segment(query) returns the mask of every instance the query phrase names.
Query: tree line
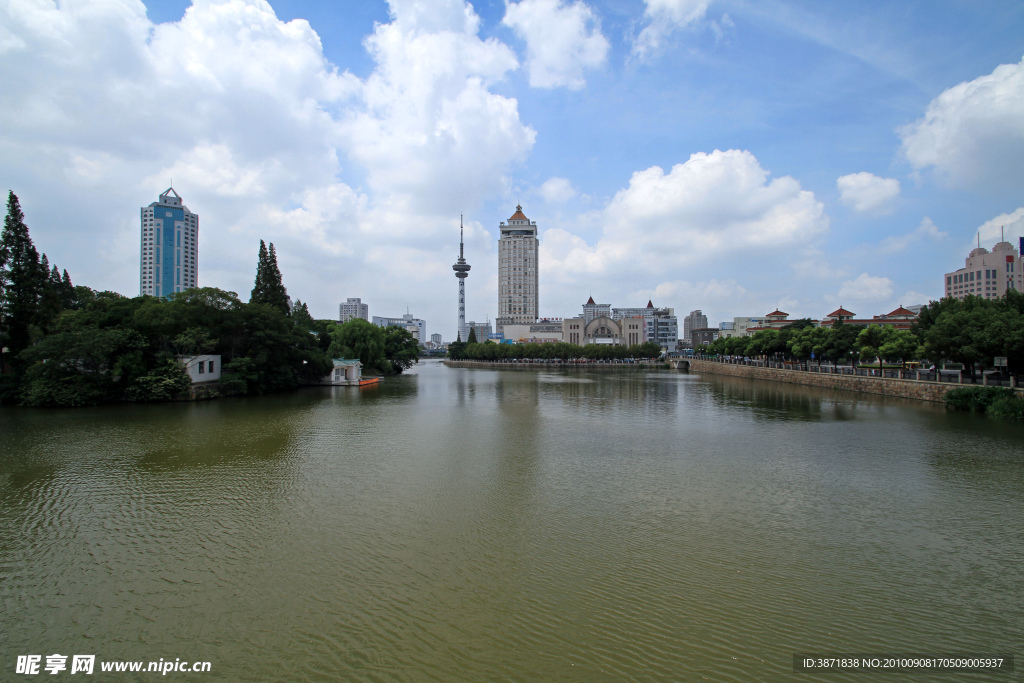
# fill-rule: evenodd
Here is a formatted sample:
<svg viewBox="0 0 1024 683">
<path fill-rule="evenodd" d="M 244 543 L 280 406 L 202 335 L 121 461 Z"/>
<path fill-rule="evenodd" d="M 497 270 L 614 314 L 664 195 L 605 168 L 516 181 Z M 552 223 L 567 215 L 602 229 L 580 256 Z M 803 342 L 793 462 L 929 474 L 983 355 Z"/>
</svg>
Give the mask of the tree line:
<svg viewBox="0 0 1024 683">
<path fill-rule="evenodd" d="M 698 350 L 705 353 L 745 357 L 776 358 L 795 361 L 806 361 L 813 358 L 820 362 L 897 362 L 903 364 L 909 361 L 926 360 L 933 363 L 948 361 L 962 364 L 973 378 L 978 368 L 993 367 L 995 357 L 1006 356 L 1009 369 L 1018 373 L 1024 368 L 1024 294 L 1009 289 L 1004 296 L 996 299 L 968 296 L 961 300 L 950 297 L 931 302 L 923 308 L 910 330 L 898 330 L 891 326 L 875 325 L 863 326 L 846 324 L 839 320 L 830 327 L 815 327 L 811 320 L 798 320 L 778 330 L 762 330 L 748 337 L 720 338 Z"/>
<path fill-rule="evenodd" d="M 179 358 L 203 354 L 220 354 L 222 363 L 221 394 L 257 394 L 286 390 L 317 382 L 334 368 L 331 358 L 359 358 L 366 373 L 399 374 L 417 361 L 418 345 L 410 333 L 401 328 L 380 328 L 360 319 L 338 324 L 330 320 L 314 320 L 301 300 L 292 304 L 284 287 L 273 244 L 260 243 L 255 284 L 248 302 L 241 301 L 236 293 L 214 288 L 195 288 L 161 298 L 149 296 L 134 297 L 72 285 L 66 270 L 61 276 L 33 246 L 18 199 L 12 192 L 9 196 L 0 250 L 0 402 L 34 406 L 80 406 L 116 401 L 156 401 L 187 397 L 192 385 Z"/>
<path fill-rule="evenodd" d="M 582 346 L 564 342 L 533 343 L 525 344 L 501 344 L 490 342 L 477 343 L 475 339 L 475 331 L 471 331 L 467 342 L 457 341 L 449 344 L 448 357 L 454 360 L 477 360 L 492 361 L 525 359 L 548 360 L 575 360 L 580 359 L 597 360 L 648 359 L 660 357 L 662 350 L 654 341 L 628 346 L 624 345 L 590 344 Z"/>
</svg>

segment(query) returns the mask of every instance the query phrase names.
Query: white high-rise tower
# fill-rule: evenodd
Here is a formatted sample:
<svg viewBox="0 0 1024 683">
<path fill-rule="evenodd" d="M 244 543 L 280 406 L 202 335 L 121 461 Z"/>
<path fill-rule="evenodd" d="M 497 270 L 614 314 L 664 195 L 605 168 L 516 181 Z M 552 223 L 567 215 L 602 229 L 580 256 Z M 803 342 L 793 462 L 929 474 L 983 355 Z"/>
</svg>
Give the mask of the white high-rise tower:
<svg viewBox="0 0 1024 683">
<path fill-rule="evenodd" d="M 515 213 L 505 222 L 500 222 L 498 285 L 499 290 L 497 331 L 502 332 L 505 324 L 534 323 L 538 318 L 538 256 L 539 248 L 537 222 L 529 220 L 523 213 L 521 205 L 517 205 Z"/>
<path fill-rule="evenodd" d="M 462 219 L 460 215 L 460 254 L 458 260 L 452 267 L 459 281 L 459 300 L 458 323 L 458 333 L 459 337 L 463 342 L 467 341 L 468 335 L 465 318 L 465 280 L 471 267 L 466 261 L 464 257 L 463 230 Z"/>
<path fill-rule="evenodd" d="M 183 204 L 182 199 L 171 187 L 159 196 L 159 200 L 141 209 L 141 241 L 140 294 L 166 298 L 171 293 L 196 287 L 198 279 L 198 254 L 197 249 L 198 215 L 191 212 Z"/>
</svg>

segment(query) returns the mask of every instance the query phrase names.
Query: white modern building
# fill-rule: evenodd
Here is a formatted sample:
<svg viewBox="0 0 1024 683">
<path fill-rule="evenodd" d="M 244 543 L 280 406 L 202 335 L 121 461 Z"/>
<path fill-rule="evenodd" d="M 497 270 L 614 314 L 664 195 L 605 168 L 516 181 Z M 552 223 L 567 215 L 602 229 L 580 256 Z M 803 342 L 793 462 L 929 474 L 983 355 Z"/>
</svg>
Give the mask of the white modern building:
<svg viewBox="0 0 1024 683">
<path fill-rule="evenodd" d="M 960 299 L 970 295 L 988 299 L 1000 297 L 1009 289 L 1024 290 L 1024 262 L 1019 251 L 1009 241 L 999 241 L 990 252 L 980 246 L 972 250 L 965 260 L 965 267 L 945 274 L 944 281 L 944 296 Z"/>
<path fill-rule="evenodd" d="M 159 195 L 159 199 L 141 210 L 140 294 L 166 298 L 169 294 L 198 286 L 198 254 L 197 250 L 198 216 L 183 205 L 182 199 L 171 187 Z"/>
<path fill-rule="evenodd" d="M 521 205 L 517 205 L 515 213 L 505 222 L 500 223 L 498 275 L 498 317 L 495 323 L 497 333 L 503 333 L 504 324 L 531 323 L 538 319 L 538 256 L 539 250 L 538 227 L 535 221 L 531 221 L 523 214 Z"/>
<path fill-rule="evenodd" d="M 368 311 L 368 305 L 361 302 L 361 298 L 347 298 L 346 302 L 339 305 L 339 322 L 344 323 L 354 318 L 358 318 L 364 320 L 369 320 Z"/>
<path fill-rule="evenodd" d="M 430 340 L 434 345 L 438 347 L 442 345 L 442 335 L 435 333 L 430 336 Z"/>
<path fill-rule="evenodd" d="M 418 319 L 407 313 L 399 318 L 372 316 L 372 324 L 382 327 L 393 326 L 401 327 L 409 331 L 420 345 L 424 344 L 428 338 L 426 332 L 426 324 L 424 320 Z"/>
</svg>

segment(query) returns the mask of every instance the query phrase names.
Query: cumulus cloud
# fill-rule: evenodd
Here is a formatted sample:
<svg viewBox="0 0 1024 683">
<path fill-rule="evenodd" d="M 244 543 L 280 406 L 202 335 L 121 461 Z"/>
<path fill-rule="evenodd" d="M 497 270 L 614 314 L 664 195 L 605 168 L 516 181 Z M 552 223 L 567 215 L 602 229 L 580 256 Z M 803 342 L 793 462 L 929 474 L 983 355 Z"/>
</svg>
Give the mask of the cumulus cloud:
<svg viewBox="0 0 1024 683">
<path fill-rule="evenodd" d="M 886 238 L 881 244 L 881 250 L 886 253 L 896 253 L 904 250 L 915 243 L 924 240 L 940 241 L 948 237 L 948 233 L 939 230 L 930 217 L 925 216 L 914 231 L 903 235 Z"/>
<path fill-rule="evenodd" d="M 267 0 L 195 0 L 179 21 L 152 24 L 141 2 L 93 0 L 75 3 L 0 2 L 0 155 L 5 161 L 0 174 L 35 211 L 32 234 L 41 248 L 63 242 L 68 253 L 100 254 L 70 270 L 76 282 L 132 294 L 137 282 L 138 206 L 151 202 L 172 180 L 191 209 L 200 213 L 200 283 L 248 292 L 259 237 L 275 241 L 288 287 L 298 298 L 315 300 L 315 314 L 328 316 L 349 283 L 375 282 L 376 303 L 433 306 L 432 287 L 407 287 L 416 278 L 437 278 L 436 287 L 443 287 L 452 274 L 423 264 L 444 261 L 438 237 L 458 234 L 458 211 L 502 193 L 510 184 L 509 171 L 531 151 L 537 133 L 520 120 L 516 99 L 495 93 L 493 86 L 519 67 L 514 51 L 496 39 L 479 38 L 480 19 L 465 0 L 391 0 L 389 22 L 377 24 L 364 44 L 375 64 L 365 79 L 340 70 L 325 58 L 319 36 L 305 20 L 280 21 Z M 467 244 L 485 237 L 467 221 Z"/>
<path fill-rule="evenodd" d="M 837 179 L 837 187 L 840 193 L 840 201 L 844 204 L 851 206 L 858 212 L 891 213 L 894 208 L 894 204 L 900 193 L 900 184 L 898 180 L 890 178 L 882 178 L 866 171 L 842 176 Z"/>
<path fill-rule="evenodd" d="M 575 197 L 577 193 L 568 179 L 559 177 L 552 177 L 543 183 L 539 189 L 541 195 L 548 203 L 563 203 Z"/>
<path fill-rule="evenodd" d="M 603 66 L 610 46 L 608 41 L 601 32 L 598 18 L 591 8 L 580 0 L 568 4 L 560 0 L 522 0 L 508 3 L 502 23 L 511 28 L 527 45 L 527 64 L 530 86 L 542 88 L 566 87 L 580 90 L 585 84 L 583 71 Z"/>
<path fill-rule="evenodd" d="M 695 23 L 703 19 L 712 0 L 645 0 L 645 16 L 647 23 L 635 40 L 633 48 L 634 54 L 642 58 L 650 57 L 662 48 L 665 40 L 675 31 Z M 731 17 L 726 24 L 723 18 L 723 24 L 728 27 L 732 26 Z"/>
<path fill-rule="evenodd" d="M 1024 58 L 1020 63 L 1000 65 L 992 73 L 947 89 L 930 103 L 921 119 L 901 130 L 903 153 L 916 169 L 934 168 L 945 183 L 952 186 L 980 187 L 993 184 L 1003 187 L 1019 187 L 1024 180 Z"/>
<path fill-rule="evenodd" d="M 604 209 L 584 217 L 587 222 L 602 225 L 602 235 L 594 246 L 563 229 L 550 229 L 545 236 L 545 260 L 564 273 L 600 274 L 641 269 L 650 277 L 729 253 L 770 252 L 808 241 L 828 229 L 828 219 L 821 204 L 792 177 L 770 178 L 751 152 L 737 150 L 717 151 L 693 154 L 686 163 L 675 165 L 668 174 L 658 166 L 634 173 L 627 187 L 618 192 Z"/>
<path fill-rule="evenodd" d="M 979 226 L 976 232 L 980 235 L 983 247 L 990 248 L 996 242 L 1002 239 L 1013 242 L 1024 236 L 1024 206 L 1010 213 L 1000 215 L 993 218 Z"/>
<path fill-rule="evenodd" d="M 889 298 L 893 291 L 893 281 L 885 277 L 872 276 L 866 273 L 862 273 L 854 279 L 843 282 L 838 294 L 840 300 L 852 300 L 868 302 L 879 301 Z"/>
</svg>

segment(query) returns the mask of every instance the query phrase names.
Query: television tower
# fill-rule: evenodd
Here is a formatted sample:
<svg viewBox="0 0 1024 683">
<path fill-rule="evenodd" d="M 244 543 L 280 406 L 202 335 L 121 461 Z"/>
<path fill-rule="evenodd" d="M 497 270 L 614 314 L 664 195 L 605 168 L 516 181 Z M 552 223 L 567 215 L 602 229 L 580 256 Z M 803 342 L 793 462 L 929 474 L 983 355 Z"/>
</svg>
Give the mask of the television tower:
<svg viewBox="0 0 1024 683">
<path fill-rule="evenodd" d="M 452 267 L 459 282 L 459 298 L 458 331 L 459 337 L 464 343 L 468 336 L 465 323 L 465 280 L 471 267 L 465 260 L 464 253 L 462 215 L 460 213 L 460 252 L 458 260 Z"/>
</svg>

